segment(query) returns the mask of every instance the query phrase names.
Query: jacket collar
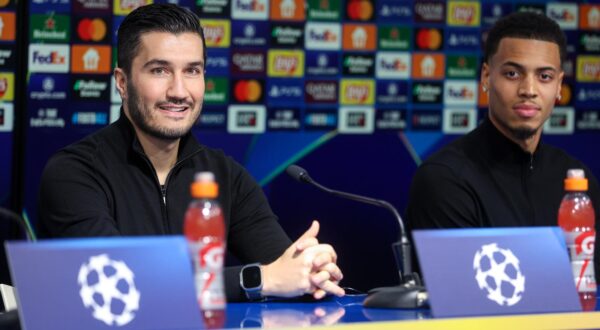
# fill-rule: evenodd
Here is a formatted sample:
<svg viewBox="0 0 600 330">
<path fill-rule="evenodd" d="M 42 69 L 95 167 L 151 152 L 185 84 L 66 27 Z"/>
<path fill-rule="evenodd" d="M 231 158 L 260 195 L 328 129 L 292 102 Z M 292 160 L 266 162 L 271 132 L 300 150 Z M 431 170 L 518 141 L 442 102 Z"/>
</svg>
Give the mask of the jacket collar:
<svg viewBox="0 0 600 330">
<path fill-rule="evenodd" d="M 496 128 L 494 124 L 486 117 L 476 131 L 473 138 L 480 139 L 485 143 L 478 142 L 483 148 L 483 152 L 496 161 L 507 161 L 521 163 L 526 162 L 532 167 L 533 167 L 542 154 L 542 140 L 541 138 L 533 154 L 525 151 L 517 144 L 508 138 Z"/>
</svg>

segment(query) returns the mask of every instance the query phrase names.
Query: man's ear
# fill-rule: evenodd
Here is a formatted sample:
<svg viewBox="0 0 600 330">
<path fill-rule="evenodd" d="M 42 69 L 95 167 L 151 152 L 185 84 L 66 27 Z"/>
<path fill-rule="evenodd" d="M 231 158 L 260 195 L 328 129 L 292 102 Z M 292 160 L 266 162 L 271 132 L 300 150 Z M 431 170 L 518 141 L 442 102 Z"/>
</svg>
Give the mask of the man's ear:
<svg viewBox="0 0 600 330">
<path fill-rule="evenodd" d="M 480 82 L 484 91 L 485 92 L 489 91 L 490 86 L 489 81 L 490 73 L 489 71 L 490 69 L 488 64 L 484 62 L 482 65 L 481 73 L 480 78 Z"/>
<path fill-rule="evenodd" d="M 122 68 L 115 68 L 114 70 L 114 74 L 115 84 L 118 91 L 123 101 L 127 99 L 127 77 L 125 73 Z"/>
</svg>

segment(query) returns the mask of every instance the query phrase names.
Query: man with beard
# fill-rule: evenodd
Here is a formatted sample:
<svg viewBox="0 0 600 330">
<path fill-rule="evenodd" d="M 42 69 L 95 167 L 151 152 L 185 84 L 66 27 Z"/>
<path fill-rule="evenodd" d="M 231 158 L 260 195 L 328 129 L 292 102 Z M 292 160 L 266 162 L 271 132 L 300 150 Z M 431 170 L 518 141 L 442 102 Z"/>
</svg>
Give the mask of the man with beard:
<svg viewBox="0 0 600 330">
<path fill-rule="evenodd" d="M 589 194 L 593 202 L 597 215 L 600 215 L 600 192 L 594 175 L 586 166 L 561 150 L 541 142 L 542 126 L 551 114 L 556 100 L 560 99 L 561 85 L 564 74 L 561 66 L 566 56 L 566 39 L 559 26 L 546 16 L 530 13 L 514 13 L 499 20 L 490 30 L 486 42 L 480 80 L 483 91 L 489 95 L 488 117 L 476 129 L 433 154 L 417 170 L 411 186 L 407 211 L 407 219 L 411 229 L 477 227 L 556 226 L 559 207 L 564 194 L 563 181 L 569 168 L 582 168 L 589 179 Z M 600 274 L 598 245 L 596 245 L 596 275 Z M 596 227 L 600 226 L 600 219 L 596 219 Z"/>
<path fill-rule="evenodd" d="M 243 167 L 221 152 L 199 144 L 190 132 L 200 115 L 205 87 L 204 68 L 206 61 L 205 41 L 199 18 L 189 10 L 174 5 L 154 4 L 137 8 L 125 18 L 118 31 L 118 66 L 114 71 L 116 85 L 123 101 L 121 116 L 115 123 L 61 150 L 48 161 L 41 179 L 39 209 L 39 236 L 56 237 L 163 235 L 182 234 L 184 214 L 191 199 L 189 188 L 196 172 L 213 171 L 220 190 L 218 199 L 223 209 L 228 249 L 243 263 L 259 269 L 263 281 L 260 291 L 246 291 L 240 286 L 241 266 L 225 268 L 226 295 L 229 301 L 251 300 L 266 296 L 288 297 L 310 294 L 319 300 L 327 294 L 344 295 L 344 290 L 337 285 L 343 276 L 336 263 L 336 254 L 332 247 L 317 240 L 319 226 L 317 221 L 293 244 L 280 226 L 260 187 Z"/>
</svg>

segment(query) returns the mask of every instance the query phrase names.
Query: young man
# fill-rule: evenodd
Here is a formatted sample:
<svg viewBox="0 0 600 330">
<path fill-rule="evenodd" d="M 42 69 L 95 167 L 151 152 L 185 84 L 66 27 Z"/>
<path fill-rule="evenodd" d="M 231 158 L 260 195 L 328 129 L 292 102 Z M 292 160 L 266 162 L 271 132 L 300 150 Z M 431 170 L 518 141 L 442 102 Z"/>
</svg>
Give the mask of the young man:
<svg viewBox="0 0 600 330">
<path fill-rule="evenodd" d="M 488 34 L 481 73 L 482 90 L 489 95 L 489 106 L 488 117 L 478 128 L 435 153 L 419 167 L 413 179 L 407 210 L 407 218 L 412 229 L 429 228 L 532 226 L 556 226 L 559 206 L 564 193 L 563 181 L 569 168 L 583 168 L 589 180 L 589 190 L 596 212 L 600 216 L 600 192 L 594 175 L 586 166 L 563 151 L 541 142 L 542 126 L 551 114 L 556 100 L 560 98 L 561 83 L 564 73 L 561 66 L 566 54 L 566 39 L 558 25 L 546 16 L 530 13 L 515 13 L 499 20 Z M 596 245 L 596 275 L 600 274 L 598 245 Z M 600 225 L 600 219 L 596 219 L 596 231 Z"/>
<path fill-rule="evenodd" d="M 41 180 L 39 211 L 39 231 L 42 236 L 53 237 L 129 235 L 165 235 L 182 233 L 184 215 L 191 198 L 189 188 L 195 172 L 212 171 L 220 187 L 219 201 L 224 210 L 228 249 L 245 264 L 258 263 L 252 266 L 261 273 L 263 286 L 246 292 L 240 286 L 241 266 L 225 269 L 225 282 L 228 301 L 235 301 L 268 296 L 291 297 L 308 293 L 319 299 L 329 293 L 343 296 L 344 290 L 337 286 L 343 275 L 336 264 L 336 254 L 331 246 L 319 243 L 316 237 L 320 228 L 317 222 L 293 244 L 285 234 L 271 210 L 260 187 L 240 165 L 220 152 L 199 144 L 190 131 L 200 115 L 205 87 L 204 83 L 205 41 L 198 17 L 188 10 L 174 5 L 153 4 L 136 9 L 125 18 L 118 31 L 118 66 L 114 71 L 117 88 L 123 101 L 121 118 L 113 124 L 60 151 L 49 160 Z"/>
</svg>

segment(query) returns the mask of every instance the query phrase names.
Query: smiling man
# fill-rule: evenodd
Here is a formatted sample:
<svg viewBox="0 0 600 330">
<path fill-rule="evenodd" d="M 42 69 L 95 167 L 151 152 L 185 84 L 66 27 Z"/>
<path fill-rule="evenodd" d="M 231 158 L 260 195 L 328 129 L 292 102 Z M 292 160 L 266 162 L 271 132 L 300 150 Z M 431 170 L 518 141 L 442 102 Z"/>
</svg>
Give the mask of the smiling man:
<svg viewBox="0 0 600 330">
<path fill-rule="evenodd" d="M 482 90 L 489 95 L 488 117 L 475 130 L 451 143 L 435 153 L 418 168 L 412 182 L 407 210 L 407 217 L 411 229 L 435 228 L 534 226 L 556 226 L 559 206 L 564 193 L 563 181 L 569 168 L 583 168 L 590 184 L 589 192 L 597 212 L 596 227 L 600 228 L 600 192 L 594 175 L 586 166 L 563 151 L 542 142 L 542 126 L 551 114 L 556 100 L 560 98 L 561 85 L 564 74 L 561 66 L 566 56 L 566 39 L 559 26 L 546 16 L 530 13 L 514 13 L 499 20 L 490 30 L 486 42 L 481 73 Z M 596 245 L 596 276 L 600 274 L 598 245 Z"/>
<path fill-rule="evenodd" d="M 198 17 L 187 9 L 168 4 L 153 4 L 137 8 L 125 18 L 118 30 L 118 66 L 114 71 L 116 85 L 123 101 L 121 117 L 113 124 L 61 150 L 48 161 L 41 180 L 39 207 L 39 232 L 41 237 L 65 237 L 135 235 L 182 235 L 184 214 L 191 199 L 189 188 L 196 172 L 213 171 L 220 188 L 219 201 L 223 209 L 228 250 L 257 275 L 261 276 L 260 286 L 251 287 L 241 286 L 244 276 L 242 266 L 225 269 L 225 282 L 227 297 L 229 301 L 254 300 L 266 296 L 289 297 L 310 294 L 319 300 L 327 294 L 344 295 L 344 290 L 337 285 L 343 276 L 336 263 L 337 255 L 332 247 L 317 240 L 319 225 L 316 221 L 294 244 L 284 232 L 270 208 L 260 187 L 241 165 L 219 151 L 201 145 L 190 132 L 200 115 L 205 88 L 204 65 L 206 61 L 205 39 Z"/>
</svg>

